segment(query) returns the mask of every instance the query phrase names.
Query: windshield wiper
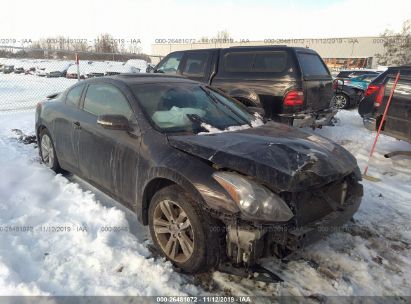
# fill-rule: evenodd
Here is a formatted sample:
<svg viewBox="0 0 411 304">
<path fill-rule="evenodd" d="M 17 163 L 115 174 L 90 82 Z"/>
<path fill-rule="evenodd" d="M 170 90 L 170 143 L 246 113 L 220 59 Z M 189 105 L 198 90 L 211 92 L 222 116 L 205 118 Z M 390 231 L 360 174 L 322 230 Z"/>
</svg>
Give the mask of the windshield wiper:
<svg viewBox="0 0 411 304">
<path fill-rule="evenodd" d="M 210 124 L 202 118 L 197 114 L 186 114 L 187 117 L 191 122 L 199 127 L 199 129 L 201 129 L 207 132 L 209 132 L 210 131 L 201 124 L 207 124 L 211 126 L 213 126 Z M 197 133 L 199 133 L 198 131 Z"/>
<path fill-rule="evenodd" d="M 212 94 L 206 88 L 202 86 L 199 87 L 215 102 L 213 103 L 219 104 L 225 107 L 226 108 L 238 118 L 236 119 L 235 117 L 231 116 L 229 116 L 233 119 L 238 121 L 238 119 L 242 120 L 246 124 L 250 126 L 252 126 L 250 121 L 249 121 L 245 118 L 244 118 L 239 115 L 232 109 L 228 106 L 222 102 Z"/>
</svg>

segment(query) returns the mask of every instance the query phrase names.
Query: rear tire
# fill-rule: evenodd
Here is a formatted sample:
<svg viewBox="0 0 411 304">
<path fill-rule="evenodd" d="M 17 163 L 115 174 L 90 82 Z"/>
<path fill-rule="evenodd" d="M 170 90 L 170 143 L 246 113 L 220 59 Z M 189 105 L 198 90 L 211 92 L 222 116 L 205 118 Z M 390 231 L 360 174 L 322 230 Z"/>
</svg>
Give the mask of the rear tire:
<svg viewBox="0 0 411 304">
<path fill-rule="evenodd" d="M 153 197 L 150 204 L 148 217 L 150 233 L 154 244 L 159 251 L 164 256 L 180 269 L 187 273 L 196 273 L 208 271 L 219 263 L 221 256 L 221 235 L 223 230 L 217 221 L 212 218 L 180 187 L 176 185 L 172 185 L 164 188 L 157 192 Z"/>
<path fill-rule="evenodd" d="M 346 109 L 350 106 L 349 97 L 344 94 L 334 94 L 331 100 L 331 104 L 333 108 L 340 109 Z"/>
<path fill-rule="evenodd" d="M 62 170 L 59 164 L 54 146 L 54 144 L 51 138 L 51 136 L 47 130 L 48 129 L 44 129 L 40 132 L 39 139 L 40 137 L 39 144 L 39 151 L 41 160 L 47 167 L 51 169 L 57 173 L 62 171 Z"/>
</svg>

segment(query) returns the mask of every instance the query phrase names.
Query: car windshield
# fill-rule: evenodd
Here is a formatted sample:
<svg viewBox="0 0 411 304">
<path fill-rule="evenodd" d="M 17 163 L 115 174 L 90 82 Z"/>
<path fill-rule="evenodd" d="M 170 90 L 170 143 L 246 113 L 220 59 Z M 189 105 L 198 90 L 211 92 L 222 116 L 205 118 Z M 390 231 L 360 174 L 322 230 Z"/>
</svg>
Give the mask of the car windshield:
<svg viewBox="0 0 411 304">
<path fill-rule="evenodd" d="M 222 130 L 236 126 L 251 126 L 256 118 L 244 109 L 241 105 L 211 89 L 197 84 L 183 83 L 163 83 L 161 84 L 148 84 L 134 85 L 132 88 L 135 95 L 150 121 L 160 130 L 167 133 L 187 132 L 191 133 L 208 132 L 215 130 Z"/>
</svg>

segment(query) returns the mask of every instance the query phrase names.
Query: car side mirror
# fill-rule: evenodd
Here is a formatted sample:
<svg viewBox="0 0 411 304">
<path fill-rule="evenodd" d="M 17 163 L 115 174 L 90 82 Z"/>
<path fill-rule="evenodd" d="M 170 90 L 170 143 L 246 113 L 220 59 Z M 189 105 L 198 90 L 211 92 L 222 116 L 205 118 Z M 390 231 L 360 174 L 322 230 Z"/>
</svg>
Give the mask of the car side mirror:
<svg viewBox="0 0 411 304">
<path fill-rule="evenodd" d="M 122 115 L 113 115 L 109 114 L 111 115 L 99 115 L 97 119 L 97 124 L 103 127 L 103 128 L 115 130 L 120 130 L 129 131 L 131 128 L 129 120 L 124 116 Z"/>
</svg>

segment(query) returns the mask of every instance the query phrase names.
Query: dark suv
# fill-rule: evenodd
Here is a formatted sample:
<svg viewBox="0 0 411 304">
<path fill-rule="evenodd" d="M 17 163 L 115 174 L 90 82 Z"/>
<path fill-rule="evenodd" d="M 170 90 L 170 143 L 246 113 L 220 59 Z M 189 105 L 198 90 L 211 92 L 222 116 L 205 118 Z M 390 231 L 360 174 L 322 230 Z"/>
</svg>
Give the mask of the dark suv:
<svg viewBox="0 0 411 304">
<path fill-rule="evenodd" d="M 248 107 L 262 108 L 266 117 L 277 121 L 290 123 L 296 126 L 320 126 L 328 124 L 337 111 L 330 109 L 330 103 L 333 93 L 332 78 L 327 67 L 319 55 L 312 49 L 282 46 L 268 46 L 256 47 L 234 47 L 222 49 L 207 49 L 180 51 L 171 53 L 160 62 L 154 69 L 154 73 L 176 74 L 208 84 L 224 92 L 240 101 Z"/>
<path fill-rule="evenodd" d="M 373 131 L 377 130 L 382 118 L 386 104 L 390 95 L 397 72 L 400 71 L 400 77 L 395 90 L 385 122 L 382 129 L 383 133 L 399 139 L 405 140 L 411 143 L 411 65 L 408 66 L 392 67 L 380 75 L 370 83 L 364 97 L 360 103 L 359 108 L 359 113 L 363 118 L 365 127 Z"/>
</svg>

